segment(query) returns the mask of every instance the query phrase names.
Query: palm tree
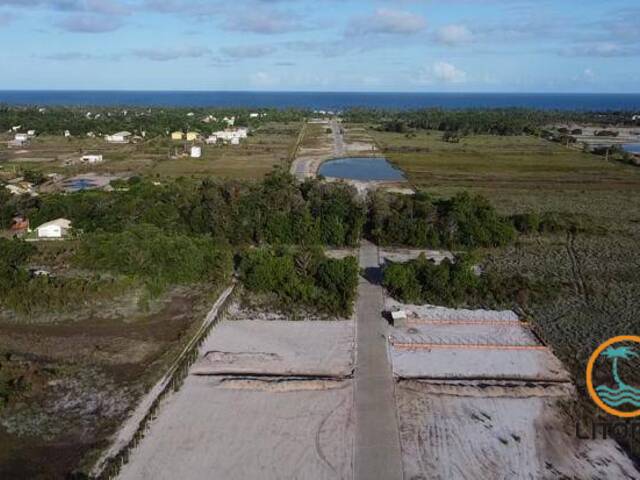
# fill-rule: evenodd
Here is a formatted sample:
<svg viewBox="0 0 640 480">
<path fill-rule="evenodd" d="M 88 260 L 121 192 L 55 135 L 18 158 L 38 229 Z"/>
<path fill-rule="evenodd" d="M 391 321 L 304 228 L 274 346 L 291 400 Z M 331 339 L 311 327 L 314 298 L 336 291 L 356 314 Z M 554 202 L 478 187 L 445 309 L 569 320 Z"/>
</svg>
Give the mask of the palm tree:
<svg viewBox="0 0 640 480">
<path fill-rule="evenodd" d="M 631 347 L 623 346 L 618 348 L 610 347 L 605 350 L 602 355 L 613 362 L 613 377 L 619 389 L 629 386 L 624 382 L 623 382 L 619 375 L 618 366 L 618 360 L 621 359 L 626 360 L 638 356 Z"/>
</svg>

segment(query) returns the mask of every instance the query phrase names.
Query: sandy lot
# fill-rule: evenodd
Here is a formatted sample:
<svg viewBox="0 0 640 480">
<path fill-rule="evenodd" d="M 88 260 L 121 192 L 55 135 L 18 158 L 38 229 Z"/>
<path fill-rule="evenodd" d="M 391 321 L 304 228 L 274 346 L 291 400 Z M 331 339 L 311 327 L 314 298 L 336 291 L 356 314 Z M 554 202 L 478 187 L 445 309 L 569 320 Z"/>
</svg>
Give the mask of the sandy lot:
<svg viewBox="0 0 640 480">
<path fill-rule="evenodd" d="M 414 382 L 401 382 L 396 390 L 405 479 L 549 479 L 568 478 L 591 479 L 612 479 L 637 478 L 637 472 L 627 457 L 610 441 L 579 441 L 561 413 L 556 395 L 540 396 L 539 388 L 513 388 L 492 392 L 477 389 L 460 391 L 456 394 L 438 391 L 438 387 Z"/>
<path fill-rule="evenodd" d="M 281 479 L 285 478 L 344 479 L 351 478 L 353 431 L 351 381 L 337 382 L 331 387 L 275 391 L 255 385 L 251 388 L 226 386 L 215 378 L 191 376 L 178 393 L 162 406 L 161 413 L 146 438 L 131 456 L 130 463 L 123 468 L 120 478 L 133 480 L 150 479 L 184 480 L 237 479 Z"/>
<path fill-rule="evenodd" d="M 453 260 L 454 256 L 451 252 L 442 250 L 409 249 L 393 248 L 384 248 L 379 251 L 381 265 L 388 262 L 406 262 L 410 260 L 417 259 L 420 255 L 424 254 L 425 257 L 438 263 L 442 262 L 446 258 Z"/>
<path fill-rule="evenodd" d="M 202 356 L 192 369 L 192 374 L 201 375 L 262 375 L 285 376 L 308 376 L 342 378 L 351 376 L 353 370 L 354 326 L 352 321 L 258 321 L 242 320 L 223 322 L 201 347 Z"/>
<path fill-rule="evenodd" d="M 352 473 L 354 433 L 352 376 L 354 359 L 354 321 L 325 321 L 247 320 L 252 313 L 235 305 L 229 311 L 228 318 L 213 330 L 200 348 L 200 355 L 181 389 L 164 400 L 144 439 L 133 451 L 119 478 L 126 479 L 245 479 L 249 478 L 278 479 L 286 478 L 351 479 Z M 258 315 L 253 318 L 270 318 L 270 314 Z"/>
</svg>

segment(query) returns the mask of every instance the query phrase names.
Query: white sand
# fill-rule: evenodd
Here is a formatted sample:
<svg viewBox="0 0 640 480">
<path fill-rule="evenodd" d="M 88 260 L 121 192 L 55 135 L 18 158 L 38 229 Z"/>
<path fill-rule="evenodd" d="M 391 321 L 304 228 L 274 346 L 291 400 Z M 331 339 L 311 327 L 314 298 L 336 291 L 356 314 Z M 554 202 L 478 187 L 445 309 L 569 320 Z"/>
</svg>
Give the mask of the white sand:
<svg viewBox="0 0 640 480">
<path fill-rule="evenodd" d="M 476 379 L 503 379 L 542 381 L 569 381 L 570 377 L 558 359 L 549 350 L 515 350 L 453 349 L 411 350 L 400 349 L 390 347 L 394 376 L 402 378 Z"/>
<path fill-rule="evenodd" d="M 446 258 L 453 260 L 454 256 L 450 251 L 442 250 L 412 249 L 399 249 L 401 248 L 393 249 L 386 248 L 379 251 L 381 263 L 389 262 L 398 262 L 402 263 L 416 259 L 423 253 L 427 259 L 433 260 L 438 264 Z"/>
<path fill-rule="evenodd" d="M 637 478 L 638 473 L 626 455 L 620 452 L 614 441 L 578 441 L 573 429 L 558 407 L 556 398 L 530 396 L 516 397 L 487 396 L 479 397 L 438 394 L 411 383 L 400 382 L 396 390 L 405 479 L 555 479 L 560 478 L 605 479 Z"/>
<path fill-rule="evenodd" d="M 243 320 L 222 322 L 207 339 L 201 348 L 202 356 L 192 369 L 191 374 L 219 375 L 224 374 L 308 376 L 345 377 L 351 375 L 353 370 L 354 340 L 354 325 L 352 321 L 258 321 Z"/>
<path fill-rule="evenodd" d="M 422 319 L 431 321 L 436 320 L 459 320 L 482 321 L 491 321 L 489 322 L 504 321 L 512 322 L 520 320 L 516 314 L 510 310 L 499 311 L 493 310 L 483 310 L 457 309 L 428 305 L 417 305 L 403 304 L 387 296 L 384 307 L 388 310 L 397 309 L 403 309 L 415 315 L 412 316 Z"/>
<path fill-rule="evenodd" d="M 515 323 L 497 322 L 493 324 L 486 324 L 470 325 L 462 323 L 435 323 L 427 325 L 423 324 L 393 329 L 390 337 L 392 343 L 446 344 L 504 345 L 536 346 L 540 344 L 530 330 Z"/>
<path fill-rule="evenodd" d="M 130 462 L 124 466 L 119 479 L 142 480 L 282 479 L 286 478 L 351 479 L 353 433 L 351 381 L 335 382 L 335 388 L 329 388 L 274 392 L 269 389 L 230 388 L 207 377 L 189 377 L 181 390 L 162 405 L 161 412 L 144 441 L 132 452 Z"/>
</svg>

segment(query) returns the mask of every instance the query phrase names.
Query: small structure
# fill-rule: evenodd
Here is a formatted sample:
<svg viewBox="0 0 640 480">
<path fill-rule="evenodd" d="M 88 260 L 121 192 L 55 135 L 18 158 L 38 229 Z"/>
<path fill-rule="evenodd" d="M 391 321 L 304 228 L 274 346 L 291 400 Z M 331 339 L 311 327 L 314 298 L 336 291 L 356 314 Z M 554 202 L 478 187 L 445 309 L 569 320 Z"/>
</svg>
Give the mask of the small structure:
<svg viewBox="0 0 640 480">
<path fill-rule="evenodd" d="M 407 319 L 407 314 L 405 310 L 397 310 L 391 312 L 391 319 L 393 324 L 395 325 L 399 323 L 399 322 L 406 321 Z"/>
<path fill-rule="evenodd" d="M 130 139 L 132 135 L 131 133 L 126 131 L 121 131 L 123 132 L 118 132 L 112 135 L 108 135 L 105 137 L 107 142 L 110 143 L 118 143 L 120 144 L 129 143 Z"/>
<path fill-rule="evenodd" d="M 26 142 L 29 140 L 29 135 L 25 133 L 16 133 L 14 139 L 15 141 Z"/>
<path fill-rule="evenodd" d="M 199 146 L 192 146 L 191 149 L 190 154 L 191 158 L 201 158 L 202 154 L 202 148 Z"/>
<path fill-rule="evenodd" d="M 250 113 L 249 117 L 252 118 L 259 118 L 260 116 L 260 114 L 258 113 Z"/>
<path fill-rule="evenodd" d="M 63 218 L 58 218 L 58 219 L 42 224 L 36 228 L 36 234 L 38 239 L 63 239 L 69 235 L 71 228 L 71 221 Z"/>
<path fill-rule="evenodd" d="M 194 141 L 198 139 L 200 135 L 198 132 L 187 132 L 186 136 L 186 140 L 189 141 Z"/>
<path fill-rule="evenodd" d="M 9 184 L 4 187 L 13 195 L 23 195 L 28 194 L 32 196 L 37 196 L 33 188 L 33 184 L 29 182 L 23 181 L 18 182 Z"/>
<path fill-rule="evenodd" d="M 95 133 L 93 132 L 89 132 L 85 135 L 90 138 L 95 138 Z"/>
<path fill-rule="evenodd" d="M 216 144 L 218 139 L 218 137 L 214 134 L 212 135 L 210 135 L 205 141 L 206 144 Z"/>
<path fill-rule="evenodd" d="M 65 130 L 64 134 L 65 138 L 67 138 L 71 137 L 71 134 L 69 130 Z"/>
<path fill-rule="evenodd" d="M 29 129 L 27 133 L 28 137 L 35 137 L 36 133 L 36 130 L 32 129 L 30 131 Z"/>
<path fill-rule="evenodd" d="M 176 131 L 171 133 L 171 139 L 175 141 L 179 141 L 183 139 L 184 136 L 183 132 L 179 131 Z"/>
<path fill-rule="evenodd" d="M 91 164 L 102 163 L 103 161 L 103 155 L 101 154 L 91 154 L 87 155 L 83 155 L 80 160 L 84 163 Z"/>
</svg>

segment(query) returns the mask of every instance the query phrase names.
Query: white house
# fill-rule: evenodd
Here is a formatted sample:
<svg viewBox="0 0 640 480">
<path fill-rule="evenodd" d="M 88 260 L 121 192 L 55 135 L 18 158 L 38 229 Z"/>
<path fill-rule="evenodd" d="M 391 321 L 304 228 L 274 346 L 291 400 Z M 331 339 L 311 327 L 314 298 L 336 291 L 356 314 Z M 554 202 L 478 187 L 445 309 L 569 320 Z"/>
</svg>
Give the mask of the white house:
<svg viewBox="0 0 640 480">
<path fill-rule="evenodd" d="M 27 133 L 28 137 L 34 137 L 36 134 L 36 130 L 31 129 L 30 131 L 29 129 Z"/>
<path fill-rule="evenodd" d="M 260 114 L 258 113 L 250 113 L 249 117 L 252 118 L 259 118 L 260 116 Z"/>
<path fill-rule="evenodd" d="M 105 137 L 107 142 L 110 143 L 129 143 L 130 139 L 132 135 L 131 133 L 126 131 L 121 131 L 123 132 L 118 132 L 112 135 L 108 135 Z"/>
<path fill-rule="evenodd" d="M 192 146 L 191 149 L 190 156 L 193 158 L 200 158 L 202 155 L 202 148 L 199 146 Z"/>
<path fill-rule="evenodd" d="M 206 144 L 216 144 L 218 139 L 217 135 L 213 134 L 206 138 L 205 141 Z"/>
<path fill-rule="evenodd" d="M 20 142 L 24 142 L 28 141 L 29 137 L 29 135 L 25 133 L 17 133 L 14 138 L 15 140 Z"/>
<path fill-rule="evenodd" d="M 61 239 L 67 236 L 71 228 L 71 221 L 63 218 L 61 218 L 45 223 L 39 226 L 34 230 L 36 230 L 37 238 L 42 239 Z"/>
<path fill-rule="evenodd" d="M 88 155 L 83 155 L 80 160 L 84 163 L 92 164 L 99 163 L 103 162 L 103 155 L 99 154 L 92 154 Z"/>
<path fill-rule="evenodd" d="M 235 136 L 231 138 L 230 143 L 233 145 L 239 145 L 240 143 L 240 137 Z"/>
<path fill-rule="evenodd" d="M 68 138 L 72 135 L 71 134 L 69 130 L 65 130 L 64 135 L 67 139 Z"/>
</svg>

